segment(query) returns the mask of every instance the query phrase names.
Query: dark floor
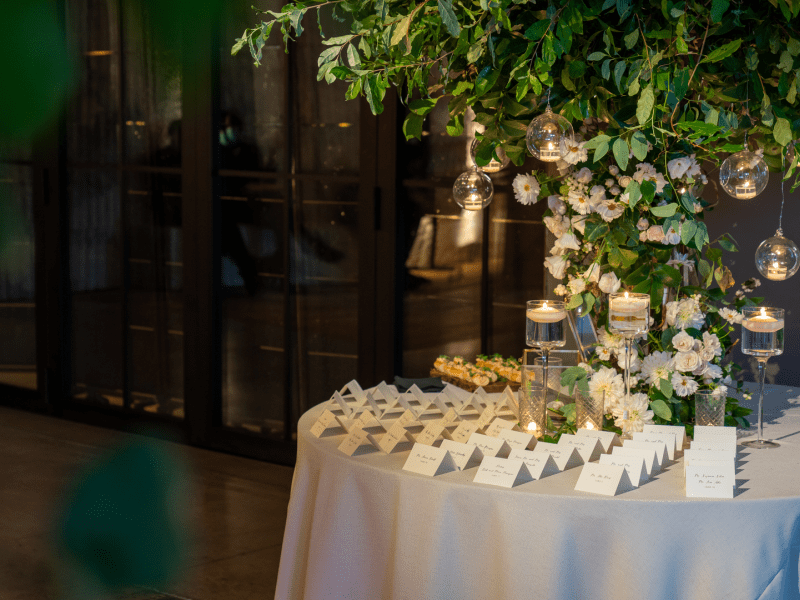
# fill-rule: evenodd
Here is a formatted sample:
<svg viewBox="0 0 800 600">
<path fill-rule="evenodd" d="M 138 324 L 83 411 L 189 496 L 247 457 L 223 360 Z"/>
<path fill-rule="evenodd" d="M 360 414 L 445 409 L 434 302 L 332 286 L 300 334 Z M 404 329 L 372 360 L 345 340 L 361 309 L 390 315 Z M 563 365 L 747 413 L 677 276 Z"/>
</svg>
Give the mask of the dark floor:
<svg viewBox="0 0 800 600">
<path fill-rule="evenodd" d="M 155 598 L 158 591 L 193 600 L 271 598 L 274 594 L 293 469 L 257 461 L 163 442 L 167 448 L 185 457 L 193 470 L 195 504 L 181 508 L 195 525 L 198 539 L 192 546 L 190 564 L 174 583 L 159 590 L 124 593 L 125 598 Z M 63 597 L 56 583 L 56 569 L 50 541 L 53 518 L 68 483 L 89 460 L 133 435 L 0 407 L 0 573 L 0 600 L 46 600 Z"/>
</svg>

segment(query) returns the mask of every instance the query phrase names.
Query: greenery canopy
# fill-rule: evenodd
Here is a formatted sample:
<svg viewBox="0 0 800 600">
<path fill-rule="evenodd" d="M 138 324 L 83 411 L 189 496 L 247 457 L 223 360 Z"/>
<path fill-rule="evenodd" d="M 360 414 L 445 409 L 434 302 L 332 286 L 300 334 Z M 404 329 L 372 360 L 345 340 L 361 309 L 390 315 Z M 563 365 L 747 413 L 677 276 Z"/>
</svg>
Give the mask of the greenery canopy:
<svg viewBox="0 0 800 600">
<path fill-rule="evenodd" d="M 257 64 L 274 24 L 279 23 L 285 43 L 303 32 L 303 16 L 329 6 L 338 20 L 351 23 L 351 34 L 322 40 L 327 48 L 318 56 L 319 80 L 348 82 L 347 99 L 364 95 L 374 113 L 380 113 L 386 90 L 394 84 L 411 109 L 403 127 L 407 138 L 420 137 L 424 118 L 438 102 L 449 102 L 448 134 L 461 135 L 468 107 L 485 129 L 478 151 L 479 165 L 488 162 L 495 147 L 499 145 L 518 166 L 526 157 L 525 130 L 532 117 L 540 113 L 549 99 L 553 109 L 574 123 L 594 116 L 604 122 L 604 133 L 589 145 L 597 161 L 610 150 L 619 162 L 649 141 L 662 154 L 680 152 L 718 163 L 717 154 L 739 151 L 748 140 L 762 147 L 771 169 L 781 169 L 781 154 L 800 134 L 800 0 L 772 0 L 754 3 L 719 0 L 680 2 L 666 0 L 635 3 L 631 0 L 424 0 L 416 3 L 393 0 L 328 0 L 287 3 L 280 12 L 266 11 L 267 20 L 244 33 L 231 50 L 234 55 L 247 44 Z M 787 178 L 796 168 L 792 159 Z"/>
</svg>

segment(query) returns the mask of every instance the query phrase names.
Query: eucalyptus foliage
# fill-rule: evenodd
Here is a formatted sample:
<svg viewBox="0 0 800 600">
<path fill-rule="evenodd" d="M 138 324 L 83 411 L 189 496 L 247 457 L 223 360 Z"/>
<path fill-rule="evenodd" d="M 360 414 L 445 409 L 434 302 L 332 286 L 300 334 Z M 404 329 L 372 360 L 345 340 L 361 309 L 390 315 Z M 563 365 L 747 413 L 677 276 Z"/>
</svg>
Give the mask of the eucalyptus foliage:
<svg viewBox="0 0 800 600">
<path fill-rule="evenodd" d="M 549 96 L 552 107 L 573 123 L 593 116 L 608 122 L 607 139 L 594 147 L 595 161 L 609 150 L 622 157 L 644 137 L 664 154 L 678 152 L 719 163 L 720 154 L 741 150 L 748 132 L 751 146 L 764 147 L 770 168 L 781 169 L 780 152 L 800 136 L 800 0 L 769 0 L 765 2 L 696 1 L 568 0 L 533 1 L 505 0 L 429 0 L 420 2 L 328 0 L 288 2 L 280 12 L 266 11 L 263 23 L 244 32 L 231 51 L 235 54 L 247 45 L 256 63 L 276 23 L 286 43 L 303 32 L 305 16 L 319 18 L 320 8 L 329 7 L 337 19 L 351 23 L 351 34 L 324 39 L 325 49 L 318 58 L 318 80 L 348 82 L 347 99 L 364 95 L 374 113 L 380 113 L 387 90 L 394 85 L 411 108 L 403 128 L 407 138 L 421 137 L 423 119 L 438 102 L 447 102 L 450 116 L 447 132 L 455 137 L 463 132 L 465 111 L 471 107 L 484 129 L 477 162 L 488 163 L 494 148 L 500 145 L 518 166 L 526 157 L 525 129 Z M 796 161 L 792 161 L 787 177 L 795 170 Z"/>
</svg>

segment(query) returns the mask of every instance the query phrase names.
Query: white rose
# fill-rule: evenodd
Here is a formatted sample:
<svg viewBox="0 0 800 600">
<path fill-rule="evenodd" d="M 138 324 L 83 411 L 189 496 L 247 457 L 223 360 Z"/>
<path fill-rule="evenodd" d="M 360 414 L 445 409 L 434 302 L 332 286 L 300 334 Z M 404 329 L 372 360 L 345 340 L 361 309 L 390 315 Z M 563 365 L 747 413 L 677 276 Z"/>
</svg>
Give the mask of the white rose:
<svg viewBox="0 0 800 600">
<path fill-rule="evenodd" d="M 561 200 L 559 196 L 555 195 L 549 195 L 548 198 L 548 207 L 552 210 L 554 214 L 560 215 L 564 215 L 566 212 L 566 207 L 565 203 Z"/>
<path fill-rule="evenodd" d="M 673 337 L 672 344 L 676 351 L 681 352 L 687 352 L 693 350 L 694 346 L 695 339 L 690 335 L 684 331 L 681 331 Z"/>
<path fill-rule="evenodd" d="M 563 256 L 551 256 L 546 258 L 544 262 L 545 266 L 553 277 L 558 280 L 563 279 L 569 261 Z"/>
<path fill-rule="evenodd" d="M 648 241 L 648 238 L 647 231 L 640 231 L 639 236 L 639 241 L 644 242 Z"/>
<path fill-rule="evenodd" d="M 572 227 L 580 233 L 584 235 L 585 227 L 585 223 L 587 216 L 583 215 L 574 215 L 571 219 L 571 223 Z"/>
<path fill-rule="evenodd" d="M 603 274 L 599 281 L 599 286 L 601 290 L 605 293 L 613 293 L 618 291 L 621 286 L 621 282 L 613 272 Z"/>
<path fill-rule="evenodd" d="M 569 282 L 568 287 L 570 291 L 573 295 L 582 293 L 586 287 L 586 281 L 581 278 L 576 278 Z"/>
<path fill-rule="evenodd" d="M 572 177 L 580 183 L 584 184 L 588 184 L 592 178 L 592 174 L 591 170 L 587 167 L 583 167 Z"/>
<path fill-rule="evenodd" d="M 623 189 L 627 187 L 633 179 L 630 176 L 624 175 L 623 176 L 619 178 L 619 184 Z"/>
<path fill-rule="evenodd" d="M 702 363 L 700 356 L 692 350 L 688 352 L 679 352 L 674 356 L 673 361 L 676 369 L 682 372 L 690 372 L 697 368 Z"/>
<path fill-rule="evenodd" d="M 664 234 L 662 226 L 658 225 L 653 225 L 647 230 L 648 240 L 655 242 L 660 242 L 664 238 Z"/>
<path fill-rule="evenodd" d="M 588 281 L 594 283 L 599 283 L 601 274 L 600 266 L 596 263 L 592 263 L 583 275 L 583 278 Z"/>
<path fill-rule="evenodd" d="M 649 221 L 645 218 L 640 218 L 636 225 L 638 230 L 643 232 L 647 230 L 650 226 Z"/>
<path fill-rule="evenodd" d="M 611 165 L 609 168 L 609 173 L 610 171 L 611 175 L 616 176 L 619 172 L 619 168 L 615 165 Z"/>
<path fill-rule="evenodd" d="M 580 250 L 580 245 L 575 235 L 571 233 L 566 233 L 557 239 L 555 243 L 555 247 L 566 250 L 568 249 L 575 250 Z"/>
<path fill-rule="evenodd" d="M 616 184 L 615 183 L 613 179 L 607 179 L 604 183 L 604 185 L 608 188 L 609 188 Z"/>
<path fill-rule="evenodd" d="M 614 186 L 610 186 L 609 191 L 611 194 L 615 196 L 620 194 L 621 190 L 619 186 L 613 185 Z M 626 198 L 625 202 L 627 203 L 628 201 Z"/>
<path fill-rule="evenodd" d="M 688 171 L 692 164 L 691 160 L 687 157 L 680 157 L 668 162 L 667 165 L 669 176 L 673 179 L 681 179 Z"/>
<path fill-rule="evenodd" d="M 558 238 L 565 234 L 569 227 L 570 223 L 569 218 L 558 216 L 551 217 L 546 215 L 543 220 L 547 228 Z"/>
</svg>

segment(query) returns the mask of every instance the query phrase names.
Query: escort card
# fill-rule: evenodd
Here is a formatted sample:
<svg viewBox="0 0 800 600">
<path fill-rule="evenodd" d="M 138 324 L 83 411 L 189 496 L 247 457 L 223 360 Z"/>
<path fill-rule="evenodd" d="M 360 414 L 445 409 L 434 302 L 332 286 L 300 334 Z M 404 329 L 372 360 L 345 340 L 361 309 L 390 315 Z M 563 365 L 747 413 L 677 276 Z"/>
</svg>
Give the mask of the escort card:
<svg viewBox="0 0 800 600">
<path fill-rule="evenodd" d="M 452 439 L 460 443 L 467 443 L 471 435 L 477 431 L 477 426 L 475 421 L 462 421 L 451 434 Z"/>
<path fill-rule="evenodd" d="M 724 451 L 713 451 L 693 449 L 690 448 L 684 451 L 684 464 L 686 465 L 691 460 L 706 460 L 719 461 L 723 460 L 731 462 L 735 466 L 736 462 L 736 458 L 731 456 L 730 452 Z"/>
<path fill-rule="evenodd" d="M 737 442 L 737 432 L 736 427 L 726 426 L 719 427 L 709 426 L 695 426 L 694 431 L 694 441 L 721 441 L 736 444 Z"/>
<path fill-rule="evenodd" d="M 537 453 L 522 449 L 514 448 L 509 455 L 509 459 L 518 459 L 524 462 L 530 474 L 535 481 L 557 473 L 560 471 L 553 458 L 549 453 Z"/>
<path fill-rule="evenodd" d="M 544 452 L 551 455 L 559 469 L 563 471 L 580 466 L 585 463 L 575 447 L 571 446 L 561 446 L 551 443 L 539 441 L 534 448 L 533 452 L 538 453 Z"/>
<path fill-rule="evenodd" d="M 504 429 L 498 433 L 498 438 L 505 440 L 512 449 L 528 450 L 534 447 L 536 443 L 536 438 L 531 434 L 526 433 L 509 429 Z"/>
<path fill-rule="evenodd" d="M 371 434 L 367 433 L 362 427 L 353 427 L 346 438 L 338 447 L 338 449 L 347 455 L 352 456 L 357 449 L 366 442 L 372 443 L 375 447 L 380 449 L 380 445 Z"/>
<path fill-rule="evenodd" d="M 481 403 L 481 397 L 477 393 L 473 393 L 468 402 L 469 407 L 470 406 L 479 414 L 483 413 L 486 406 L 482 401 Z"/>
<path fill-rule="evenodd" d="M 350 418 L 353 412 L 353 410 L 344 399 L 341 394 L 336 390 L 333 395 L 333 400 L 338 406 L 344 414 L 345 418 Z"/>
<path fill-rule="evenodd" d="M 416 437 L 416 444 L 432 445 L 442 434 L 446 430 L 444 425 L 440 420 L 429 422 L 422 431 Z"/>
<path fill-rule="evenodd" d="M 413 420 L 410 422 L 415 422 L 419 420 L 419 415 L 417 411 L 413 408 L 411 406 L 407 398 L 403 396 L 399 396 L 397 400 L 399 405 L 405 410 L 404 414 L 409 413 L 413 416 Z"/>
<path fill-rule="evenodd" d="M 385 383 L 385 381 L 381 381 L 376 387 L 377 391 L 380 393 L 387 405 L 386 409 L 395 407 L 397 403 L 397 398 L 399 394 Z"/>
<path fill-rule="evenodd" d="M 446 398 L 443 393 L 440 393 L 435 395 L 433 399 L 433 404 L 439 412 L 443 415 L 447 413 L 449 409 L 450 410 L 446 403 Z"/>
<path fill-rule="evenodd" d="M 624 467 L 622 466 L 593 463 L 587 463 L 583 467 L 577 483 L 574 490 L 610 496 L 614 496 L 632 490 L 633 486 Z"/>
<path fill-rule="evenodd" d="M 519 420 L 519 413 L 518 404 L 513 392 L 509 386 L 506 386 L 495 406 L 496 413 L 500 414 L 502 412 L 509 412 L 514 416 L 516 420 Z"/>
<path fill-rule="evenodd" d="M 465 403 L 466 398 L 459 396 L 459 392 L 466 394 L 465 391 L 450 384 L 446 384 L 444 389 L 441 394 L 445 396 L 447 400 L 456 410 L 458 412 Z"/>
<path fill-rule="evenodd" d="M 706 439 L 701 441 L 695 440 L 692 441 L 690 448 L 694 450 L 715 451 L 720 451 L 728 453 L 733 458 L 735 458 L 737 454 L 737 446 L 735 442 L 722 440 L 718 441 L 710 441 Z"/>
<path fill-rule="evenodd" d="M 350 394 L 355 400 L 358 406 L 361 406 L 366 403 L 366 396 L 362 388 L 359 383 L 355 380 L 350 380 L 340 391 L 340 393 L 344 394 L 345 390 L 349 390 Z"/>
<path fill-rule="evenodd" d="M 666 456 L 665 459 L 671 460 L 675 460 L 675 455 L 677 443 L 677 436 L 673 433 L 660 433 L 638 432 L 633 432 L 633 440 L 636 441 L 650 442 L 664 444 L 666 452 Z"/>
<path fill-rule="evenodd" d="M 405 441 L 415 442 L 413 438 L 405 428 L 403 424 L 398 420 L 390 427 L 386 434 L 382 436 L 378 443 L 378 447 L 383 451 L 388 454 L 392 453 L 398 443 Z"/>
<path fill-rule="evenodd" d="M 559 446 L 570 446 L 575 447 L 578 452 L 585 463 L 598 460 L 603 451 L 603 449 L 599 439 L 595 438 L 579 436 L 568 434 L 562 434 L 558 443 Z"/>
<path fill-rule="evenodd" d="M 446 426 L 453 424 L 457 421 L 459 421 L 458 415 L 454 408 L 449 408 L 442 419 L 442 420 Z"/>
<path fill-rule="evenodd" d="M 326 429 L 330 427 L 338 427 L 339 425 L 338 421 L 335 415 L 328 410 L 325 409 L 312 426 L 310 431 L 313 436 L 319 438 Z"/>
<path fill-rule="evenodd" d="M 519 459 L 510 459 L 488 456 L 484 457 L 473 481 L 476 483 L 480 483 L 499 486 L 507 488 L 511 488 L 515 485 L 527 482 L 533 479 L 524 462 Z"/>
<path fill-rule="evenodd" d="M 673 433 L 677 436 L 678 451 L 682 450 L 685 444 L 685 428 L 682 426 L 656 425 L 648 425 L 643 426 L 643 431 L 647 433 L 651 432 L 660 433 Z"/>
<path fill-rule="evenodd" d="M 448 451 L 452 457 L 458 470 L 463 470 L 477 466 L 482 462 L 483 455 L 480 449 L 476 446 L 445 439 L 439 447 Z"/>
<path fill-rule="evenodd" d="M 478 430 L 484 429 L 495 417 L 495 412 L 493 406 L 486 406 L 476 422 Z"/>
<path fill-rule="evenodd" d="M 734 488 L 735 486 L 735 462 L 729 458 L 721 460 L 715 460 L 693 458 L 684 463 L 684 475 L 686 471 L 686 467 L 690 466 L 703 467 L 712 467 L 721 469 L 728 476 L 734 481 Z"/>
<path fill-rule="evenodd" d="M 645 464 L 645 468 L 648 478 L 658 473 L 659 469 L 657 466 L 656 452 L 655 448 L 638 448 L 627 446 L 613 448 L 612 456 L 641 456 L 644 460 Z"/>
<path fill-rule="evenodd" d="M 604 454 L 599 458 L 599 464 L 604 465 L 614 465 L 624 467 L 628 475 L 631 484 L 635 487 L 639 487 L 640 484 L 647 482 L 649 478 L 646 471 L 644 457 L 640 455 L 638 456 L 628 456 L 617 454 L 616 455 Z"/>
<path fill-rule="evenodd" d="M 428 476 L 433 476 L 451 471 L 456 470 L 456 466 L 451 455 L 444 449 L 419 444 L 415 443 L 403 467 L 404 470 Z"/>
<path fill-rule="evenodd" d="M 507 457 L 510 450 L 510 448 L 506 441 L 502 439 L 490 437 L 476 432 L 471 435 L 467 443 L 477 446 L 485 457 Z"/>
<path fill-rule="evenodd" d="M 431 404 L 431 400 L 428 399 L 426 395 L 416 384 L 412 384 L 405 396 L 410 396 L 419 403 L 423 411 L 427 410 Z"/>
<path fill-rule="evenodd" d="M 477 396 L 482 404 L 486 405 L 488 400 L 488 394 L 483 387 L 479 387 L 475 390 L 474 395 Z"/>
<path fill-rule="evenodd" d="M 366 394 L 367 401 L 367 405 L 373 413 L 379 422 L 384 416 L 385 412 L 378 404 L 372 392 L 368 391 Z"/>
<path fill-rule="evenodd" d="M 606 431 L 583 429 L 578 429 L 575 435 L 582 437 L 593 437 L 599 439 L 603 448 L 603 452 L 610 453 L 612 447 L 622 445 L 618 435 L 614 432 Z"/>
<path fill-rule="evenodd" d="M 693 497 L 718 498 L 733 498 L 733 492 L 735 480 L 731 478 L 724 468 L 720 468 L 700 466 L 686 466 L 686 497 Z"/>
<path fill-rule="evenodd" d="M 667 459 L 666 444 L 663 442 L 645 442 L 627 439 L 623 441 L 623 447 L 639 448 L 644 449 L 653 449 L 654 455 L 653 470 L 657 472 L 661 471 Z"/>
<path fill-rule="evenodd" d="M 486 429 L 485 434 L 492 437 L 499 437 L 499 433 L 504 430 L 509 430 L 515 428 L 515 423 L 511 421 L 498 417 L 493 420 Z"/>
</svg>

